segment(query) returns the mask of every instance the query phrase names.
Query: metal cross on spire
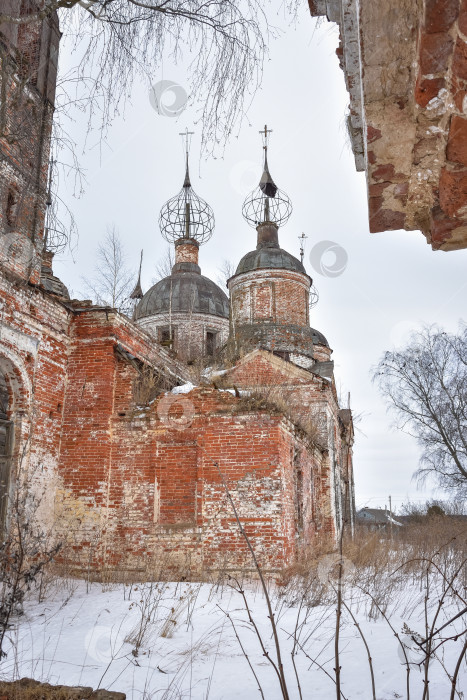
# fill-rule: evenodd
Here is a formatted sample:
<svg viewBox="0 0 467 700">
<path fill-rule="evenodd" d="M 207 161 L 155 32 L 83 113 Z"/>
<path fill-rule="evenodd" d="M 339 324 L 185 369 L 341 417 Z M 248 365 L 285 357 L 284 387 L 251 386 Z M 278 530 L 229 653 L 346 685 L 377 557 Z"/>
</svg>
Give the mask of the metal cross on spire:
<svg viewBox="0 0 467 700">
<path fill-rule="evenodd" d="M 267 151 L 269 136 L 272 132 L 272 130 L 268 128 L 266 124 L 263 131 L 258 132 L 262 135 L 263 143 L 263 147 L 265 151 Z"/>
<path fill-rule="evenodd" d="M 258 132 L 262 135 L 264 154 L 264 167 L 263 174 L 260 181 L 259 187 L 268 199 L 270 197 L 275 197 L 277 192 L 277 188 L 271 176 L 269 171 L 267 158 L 268 136 L 272 132 L 265 124 L 264 131 Z M 264 204 L 265 208 L 264 214 L 265 220 L 269 220 L 270 216 L 269 211 L 269 201 L 266 199 Z"/>
<path fill-rule="evenodd" d="M 52 158 L 49 162 L 49 168 L 46 207 L 46 215 L 44 237 L 44 249 L 54 253 L 60 253 L 66 248 L 68 241 L 68 236 L 62 223 L 59 219 L 57 213 L 57 200 L 54 194 L 56 187 L 56 169 L 57 161 Z"/>
<path fill-rule="evenodd" d="M 191 137 L 195 134 L 187 129 L 179 134 L 184 140 L 184 146 L 186 161 L 186 170 L 184 183 L 181 191 L 165 203 L 160 212 L 159 221 L 160 229 L 163 237 L 170 242 L 175 242 L 183 238 L 196 240 L 200 244 L 204 243 L 211 237 L 214 227 L 214 217 L 211 206 L 195 193 L 191 185 L 189 170 L 189 154 Z"/>
<path fill-rule="evenodd" d="M 265 125 L 263 130 L 259 132 L 262 137 L 264 154 L 264 159 L 263 172 L 259 184 L 258 189 L 252 192 L 246 199 L 243 205 L 242 212 L 244 217 L 250 225 L 255 228 L 262 223 L 274 223 L 278 227 L 286 223 L 291 214 L 292 208 L 288 196 L 277 187 L 269 171 L 267 155 L 269 137 L 272 131 Z"/>
<path fill-rule="evenodd" d="M 189 132 L 187 127 L 184 132 L 180 132 L 179 134 L 185 141 L 186 168 L 186 172 L 185 176 L 184 187 L 189 187 L 191 186 L 189 174 L 189 167 L 188 162 L 189 156 L 189 152 L 191 140 L 191 136 L 194 135 L 194 132 Z"/>
<path fill-rule="evenodd" d="M 301 262 L 303 265 L 304 258 L 305 246 L 305 242 L 308 237 L 302 231 L 302 233 L 298 238 L 300 242 L 300 256 Z"/>
</svg>

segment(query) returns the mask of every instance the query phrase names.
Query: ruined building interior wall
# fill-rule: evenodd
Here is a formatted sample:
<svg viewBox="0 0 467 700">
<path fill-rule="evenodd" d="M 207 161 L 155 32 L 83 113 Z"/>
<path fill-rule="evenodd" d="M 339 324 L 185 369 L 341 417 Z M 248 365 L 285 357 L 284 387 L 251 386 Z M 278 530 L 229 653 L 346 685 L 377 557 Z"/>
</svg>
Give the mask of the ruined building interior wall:
<svg viewBox="0 0 467 700">
<path fill-rule="evenodd" d="M 341 40 L 337 52 L 349 94 L 348 130 L 355 156 L 357 170 L 365 171 L 367 176 L 370 232 L 378 232 L 397 229 L 420 230 L 434 249 L 449 251 L 467 247 L 467 3 L 463 0 L 324 0 L 309 0 L 311 15 L 325 17 L 339 25 Z"/>
</svg>

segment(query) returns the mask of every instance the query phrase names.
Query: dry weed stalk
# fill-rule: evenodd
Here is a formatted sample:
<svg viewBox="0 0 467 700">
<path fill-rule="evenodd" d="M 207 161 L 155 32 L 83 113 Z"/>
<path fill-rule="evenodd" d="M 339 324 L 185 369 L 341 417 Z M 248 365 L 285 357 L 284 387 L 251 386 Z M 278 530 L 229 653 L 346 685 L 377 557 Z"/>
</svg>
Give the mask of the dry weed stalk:
<svg viewBox="0 0 467 700">
<path fill-rule="evenodd" d="M 295 394 L 295 388 L 289 388 L 282 386 L 250 386 L 247 391 L 241 393 L 234 387 L 239 396 L 238 410 L 256 411 L 260 410 L 267 411 L 271 414 L 281 414 L 293 423 L 306 440 L 310 447 L 322 450 L 327 449 L 325 425 L 321 424 L 320 416 L 311 414 L 304 416 L 297 412 L 297 407 L 292 400 Z"/>
<path fill-rule="evenodd" d="M 149 405 L 157 396 L 163 392 L 171 389 L 172 385 L 167 382 L 167 378 L 162 374 L 160 370 L 143 363 L 134 361 L 138 373 L 133 382 L 133 399 L 136 407 L 140 406 L 144 407 Z"/>
<path fill-rule="evenodd" d="M 0 545 L 0 659 L 5 656 L 5 638 L 15 615 L 22 614 L 22 606 L 25 595 L 34 586 L 40 586 L 41 576 L 61 549 L 62 543 L 56 541 L 54 537 L 42 527 L 39 513 L 45 490 L 39 491 L 35 482 L 37 469 L 28 467 L 30 440 L 30 436 L 24 443 L 14 475 L 14 489 L 8 503 L 8 524 L 3 529 Z"/>
<path fill-rule="evenodd" d="M 235 578 L 237 589 L 242 596 L 250 623 L 254 629 L 264 655 L 274 668 L 279 680 L 282 695 L 285 700 L 289 700 L 289 695 L 283 666 L 281 650 L 277 628 L 268 589 L 266 585 L 265 579 L 250 540 L 244 529 L 238 514 L 238 512 L 223 474 L 217 462 L 214 464 L 219 474 L 228 500 L 230 504 L 241 535 L 245 541 L 253 561 L 255 569 L 258 574 L 268 610 L 268 616 L 273 636 L 276 654 L 276 663 L 271 657 L 265 646 L 260 633 L 249 608 L 245 593 L 243 588 Z"/>
</svg>

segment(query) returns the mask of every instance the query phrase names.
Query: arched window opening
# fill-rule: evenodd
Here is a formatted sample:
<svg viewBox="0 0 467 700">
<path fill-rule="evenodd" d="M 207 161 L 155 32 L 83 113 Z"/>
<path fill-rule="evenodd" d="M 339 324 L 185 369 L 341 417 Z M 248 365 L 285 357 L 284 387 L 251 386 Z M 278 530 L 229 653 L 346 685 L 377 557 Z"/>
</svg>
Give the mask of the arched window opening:
<svg viewBox="0 0 467 700">
<path fill-rule="evenodd" d="M 9 227 L 14 227 L 16 223 L 17 215 L 17 211 L 19 199 L 19 195 L 18 191 L 16 187 L 12 185 L 8 190 L 6 206 L 6 222 Z"/>
<path fill-rule="evenodd" d="M 217 333 L 214 331 L 206 331 L 206 355 L 210 357 L 214 355 L 216 350 L 217 342 Z"/>
</svg>

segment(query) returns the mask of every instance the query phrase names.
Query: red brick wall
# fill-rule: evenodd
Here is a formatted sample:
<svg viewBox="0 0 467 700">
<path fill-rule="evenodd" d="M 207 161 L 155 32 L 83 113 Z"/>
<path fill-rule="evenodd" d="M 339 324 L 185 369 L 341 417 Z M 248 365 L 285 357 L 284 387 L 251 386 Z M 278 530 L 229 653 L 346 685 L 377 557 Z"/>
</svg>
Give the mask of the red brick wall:
<svg viewBox="0 0 467 700">
<path fill-rule="evenodd" d="M 186 241 L 182 239 L 176 242 L 175 247 L 175 262 L 178 263 L 190 262 L 198 265 L 199 244 L 197 242 L 190 239 Z"/>
<path fill-rule="evenodd" d="M 1 297 L 5 306 L 0 347 L 0 367 L 6 368 L 17 395 L 15 420 L 21 415 L 20 439 L 33 422 L 30 464 L 38 490 L 46 490 L 43 519 L 67 544 L 63 555 L 80 568 L 110 566 L 144 571 L 149 561 L 184 566 L 191 571 L 225 566 L 251 568 L 251 559 L 237 526 L 215 462 L 224 474 L 242 521 L 263 566 L 273 570 L 291 564 L 316 533 L 334 534 L 330 497 L 329 470 L 321 452 L 308 448 L 294 426 L 280 415 L 249 407 L 230 393 L 209 387 L 199 388 L 187 395 L 167 394 L 147 406 L 137 406 L 134 396 L 135 380 L 140 376 L 135 357 L 172 374 L 174 383 L 186 381 L 183 370 L 130 321 L 107 309 L 81 308 L 75 303 L 67 307 L 35 288 L 14 287 L 2 278 Z M 283 381 L 278 367 L 267 373 L 267 364 L 261 357 L 262 381 Z M 183 430 L 170 419 L 177 416 L 177 404 L 189 418 Z M 304 405 L 312 387 L 296 382 Z M 316 381 L 314 400 L 320 396 L 320 380 Z"/>
<path fill-rule="evenodd" d="M 5 95 L 0 112 L 0 256 L 0 265 L 35 283 L 39 281 L 47 191 L 47 178 L 57 66 L 59 34 L 57 17 L 20 24 L 17 30 L 11 31 L 11 25 L 0 26 L 0 68 L 5 80 Z"/>
<path fill-rule="evenodd" d="M 298 429 L 279 413 L 251 408 L 243 400 L 212 387 L 199 388 L 184 397 L 169 393 L 143 406 L 137 406 L 135 387 L 143 367 L 157 368 L 171 386 L 189 380 L 189 373 L 138 327 L 112 310 L 61 302 L 38 288 L 42 245 L 49 149 L 58 44 L 58 24 L 53 19 L 29 23 L 0 36 L 2 69 L 9 77 L 2 127 L 25 138 L 1 138 L 0 193 L 0 302 L 2 306 L 0 365 L 11 395 L 9 415 L 15 426 L 15 455 L 11 469 L 17 469 L 24 446 L 29 483 L 38 491 L 42 524 L 66 543 L 62 555 L 78 568 L 110 566 L 143 570 L 150 561 L 184 564 L 195 569 L 229 567 L 253 568 L 251 557 L 240 533 L 219 472 L 224 476 L 244 527 L 263 567 L 276 570 L 293 563 L 315 532 L 322 530 L 333 536 L 330 471 L 322 452 L 309 446 Z M 234 313 L 241 319 L 308 325 L 308 277 L 285 270 L 243 276 L 233 281 Z M 304 407 L 321 402 L 329 411 L 330 391 L 323 395 L 321 379 L 303 386 L 297 378 L 295 396 Z M 287 374 L 260 361 L 254 371 L 256 382 L 289 382 Z M 177 262 L 197 262 L 197 247 L 187 243 L 177 246 Z M 189 416 L 184 426 L 175 420 L 177 405 Z M 19 76 L 27 80 L 19 99 Z M 243 379 L 252 381 L 251 366 Z"/>
<path fill-rule="evenodd" d="M 287 270 L 258 270 L 249 273 L 245 273 L 231 279 L 229 283 L 233 321 L 237 325 L 267 320 L 279 324 L 293 324 L 299 326 L 307 326 L 309 318 L 308 313 L 308 304 L 310 281 L 307 276 Z"/>
<path fill-rule="evenodd" d="M 186 395 L 169 395 L 172 401 L 191 404 L 194 410 L 193 419 L 183 430 L 173 429 L 160 417 L 167 415 L 163 397 L 146 409 L 132 407 L 131 390 L 136 371 L 119 358 L 113 368 L 116 375 L 113 418 L 106 438 L 103 420 L 100 435 L 83 430 L 74 442 L 69 435 L 67 457 L 63 456 L 64 487 L 69 493 L 69 513 L 76 509 L 73 498 L 91 504 L 88 521 L 79 524 L 77 541 L 78 560 L 102 561 L 131 569 L 141 567 L 144 557 L 164 559 L 170 564 L 188 562 L 197 570 L 223 567 L 252 568 L 252 562 L 229 503 L 216 463 L 225 478 L 247 533 L 263 566 L 267 569 L 275 569 L 293 563 L 299 550 L 317 528 L 309 519 L 321 510 L 319 502 L 312 504 L 310 485 L 318 468 L 317 455 L 304 448 L 292 426 L 279 415 L 271 416 L 264 412 L 245 411 L 231 394 L 210 388 L 198 389 Z M 88 456 L 94 452 L 98 440 L 107 452 L 98 459 L 110 458 L 107 474 Z M 301 467 L 305 475 L 300 496 L 296 486 L 296 453 L 300 453 Z M 304 502 L 305 526 L 298 529 L 297 506 L 299 498 Z M 102 545 L 93 549 L 89 533 L 94 529 Z M 93 519 L 96 506 L 102 510 L 97 527 Z M 100 428 L 94 419 L 94 431 Z"/>
</svg>

